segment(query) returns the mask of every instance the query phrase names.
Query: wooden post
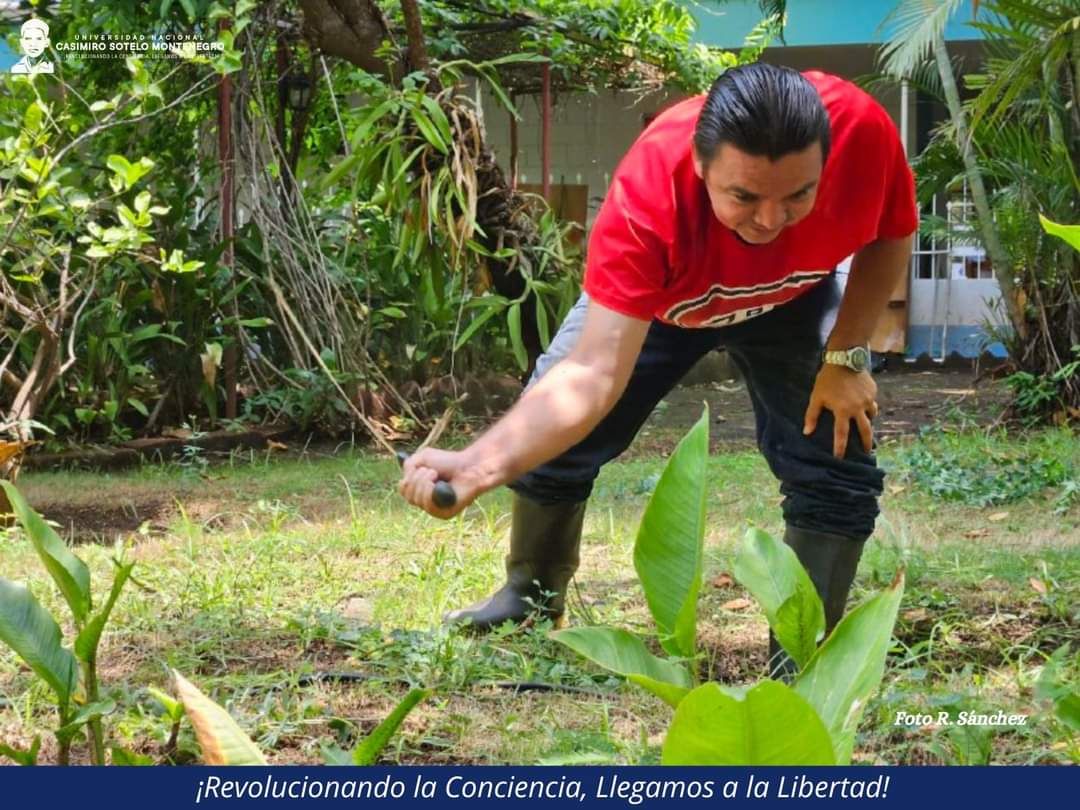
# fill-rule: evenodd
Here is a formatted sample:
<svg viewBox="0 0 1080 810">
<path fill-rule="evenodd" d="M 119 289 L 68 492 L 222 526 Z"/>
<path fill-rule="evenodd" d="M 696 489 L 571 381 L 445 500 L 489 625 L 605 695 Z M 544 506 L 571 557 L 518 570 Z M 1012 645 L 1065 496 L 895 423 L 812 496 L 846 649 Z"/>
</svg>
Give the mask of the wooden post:
<svg viewBox="0 0 1080 810">
<path fill-rule="evenodd" d="M 516 190 L 518 178 L 518 125 L 517 118 L 513 112 L 510 112 L 510 161 L 509 165 L 511 190 Z M 515 110 L 517 106 L 516 101 L 516 96 L 511 96 L 511 103 Z"/>
<path fill-rule="evenodd" d="M 221 191 L 221 237 L 225 245 L 222 260 L 232 273 L 235 269 L 234 262 L 234 161 L 231 126 L 232 83 L 230 75 L 226 74 L 220 79 L 218 99 L 218 113 L 219 157 L 222 168 Z M 235 419 L 237 415 L 237 350 L 238 336 L 233 328 L 232 340 L 225 348 L 223 354 L 223 366 L 226 394 L 226 418 Z M 226 27 L 225 21 L 222 21 L 222 30 Z M 234 297 L 233 306 L 238 306 Z"/>
<path fill-rule="evenodd" d="M 551 170 L 550 161 L 551 154 L 550 147 L 551 105 L 550 62 L 545 62 L 542 67 L 543 86 L 542 95 L 542 193 L 546 201 L 550 201 L 550 174 Z"/>
</svg>

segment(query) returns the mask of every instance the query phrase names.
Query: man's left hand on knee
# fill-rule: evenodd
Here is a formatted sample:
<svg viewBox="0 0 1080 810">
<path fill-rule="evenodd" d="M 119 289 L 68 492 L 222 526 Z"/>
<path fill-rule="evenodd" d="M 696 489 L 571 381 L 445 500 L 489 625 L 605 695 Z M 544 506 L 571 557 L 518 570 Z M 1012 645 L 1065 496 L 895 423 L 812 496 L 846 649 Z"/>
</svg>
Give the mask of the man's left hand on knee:
<svg viewBox="0 0 1080 810">
<path fill-rule="evenodd" d="M 878 415 L 878 405 L 876 401 L 877 386 L 869 371 L 856 372 L 840 365 L 824 364 L 818 374 L 804 418 L 804 435 L 812 435 L 816 429 L 822 410 L 828 409 L 834 417 L 833 455 L 840 458 L 844 457 L 848 444 L 851 421 L 854 421 L 865 451 L 871 452 L 873 445 L 872 419 Z"/>
</svg>

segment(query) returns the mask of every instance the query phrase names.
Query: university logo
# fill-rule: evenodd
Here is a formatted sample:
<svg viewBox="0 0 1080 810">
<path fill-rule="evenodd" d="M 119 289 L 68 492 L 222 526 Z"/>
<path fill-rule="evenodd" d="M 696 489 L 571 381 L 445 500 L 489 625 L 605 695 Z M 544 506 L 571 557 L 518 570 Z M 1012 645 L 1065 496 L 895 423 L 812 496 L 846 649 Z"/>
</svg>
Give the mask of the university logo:
<svg viewBox="0 0 1080 810">
<path fill-rule="evenodd" d="M 40 73 L 50 74 L 54 73 L 54 64 L 43 56 L 50 44 L 48 24 L 41 20 L 35 18 L 26 21 L 21 27 L 20 34 L 20 46 L 23 56 L 9 69 L 12 74 L 33 76 Z"/>
</svg>

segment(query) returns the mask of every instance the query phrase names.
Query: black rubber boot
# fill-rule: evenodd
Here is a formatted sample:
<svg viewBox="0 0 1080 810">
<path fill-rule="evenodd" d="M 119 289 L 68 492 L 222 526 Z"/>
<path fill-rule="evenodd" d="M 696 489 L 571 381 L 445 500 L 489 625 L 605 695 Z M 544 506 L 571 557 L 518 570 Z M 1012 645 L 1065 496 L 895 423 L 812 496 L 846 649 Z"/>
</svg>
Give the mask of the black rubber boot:
<svg viewBox="0 0 1080 810">
<path fill-rule="evenodd" d="M 843 616 L 847 599 L 865 543 L 865 539 L 855 539 L 845 536 L 806 530 L 788 524 L 783 541 L 793 549 L 808 573 L 823 603 L 826 623 L 826 638 Z M 789 681 L 799 672 L 795 662 L 785 653 L 770 630 L 769 637 L 769 677 L 778 680 Z"/>
<path fill-rule="evenodd" d="M 513 502 L 510 552 L 506 558 L 507 582 L 499 591 L 477 604 L 447 613 L 443 621 L 449 624 L 467 623 L 469 629 L 484 633 L 508 620 L 518 624 L 538 612 L 557 621 L 564 614 L 566 590 L 577 566 L 586 502 L 541 504 L 515 493 Z"/>
</svg>

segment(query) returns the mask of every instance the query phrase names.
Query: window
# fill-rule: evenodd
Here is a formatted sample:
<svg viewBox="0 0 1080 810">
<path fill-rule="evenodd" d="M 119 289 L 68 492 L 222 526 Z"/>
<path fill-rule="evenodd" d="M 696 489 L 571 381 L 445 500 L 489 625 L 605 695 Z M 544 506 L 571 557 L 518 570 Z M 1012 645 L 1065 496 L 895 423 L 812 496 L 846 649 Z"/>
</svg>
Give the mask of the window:
<svg viewBox="0 0 1080 810">
<path fill-rule="evenodd" d="M 971 279 L 986 280 L 993 279 L 993 272 L 991 263 L 988 257 L 968 256 L 964 258 L 964 278 Z"/>
</svg>

